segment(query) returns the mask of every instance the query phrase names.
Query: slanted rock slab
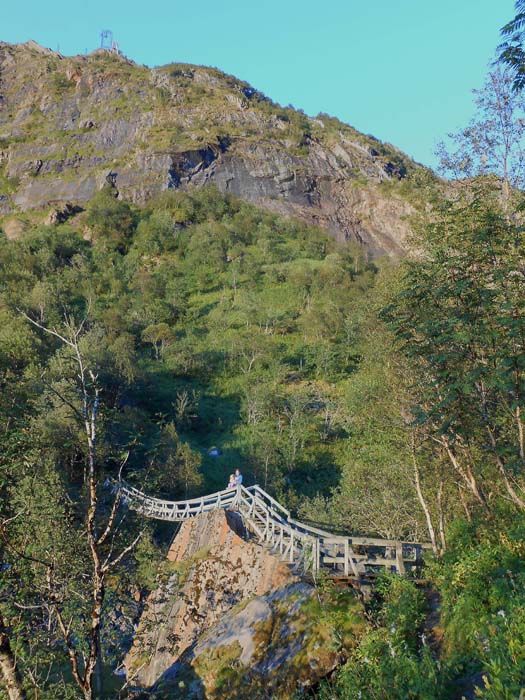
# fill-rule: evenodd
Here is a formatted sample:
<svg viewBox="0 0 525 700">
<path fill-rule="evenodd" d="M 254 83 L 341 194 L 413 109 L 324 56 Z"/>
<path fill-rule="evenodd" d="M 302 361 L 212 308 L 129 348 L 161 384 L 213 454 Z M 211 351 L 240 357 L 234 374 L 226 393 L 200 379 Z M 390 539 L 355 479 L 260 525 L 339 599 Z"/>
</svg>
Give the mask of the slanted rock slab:
<svg viewBox="0 0 525 700">
<path fill-rule="evenodd" d="M 166 670 L 211 627 L 236 605 L 296 580 L 287 565 L 258 544 L 244 540 L 238 533 L 243 531 L 242 521 L 236 513 L 219 510 L 202 514 L 184 522 L 168 553 L 167 578 L 150 597 L 140 623 L 133 646 L 124 663 L 135 684 L 147 686 L 153 685 Z"/>
<path fill-rule="evenodd" d="M 130 685 L 147 689 L 151 698 L 177 700 L 253 700 L 260 698 L 291 698 L 301 688 L 311 687 L 337 667 L 348 648 L 353 645 L 364 625 L 360 604 L 351 592 L 328 588 L 325 592 L 297 579 L 287 565 L 248 537 L 238 513 L 219 511 L 205 513 L 184 522 L 169 551 L 165 579 L 150 597 L 125 664 Z"/>
</svg>

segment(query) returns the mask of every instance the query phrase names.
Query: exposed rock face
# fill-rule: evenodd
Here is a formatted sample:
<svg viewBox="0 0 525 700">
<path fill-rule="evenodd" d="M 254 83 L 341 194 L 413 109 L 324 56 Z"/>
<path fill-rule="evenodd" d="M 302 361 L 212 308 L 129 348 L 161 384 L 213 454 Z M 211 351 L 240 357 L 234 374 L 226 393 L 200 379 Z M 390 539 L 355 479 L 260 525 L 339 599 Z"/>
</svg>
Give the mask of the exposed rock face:
<svg viewBox="0 0 525 700">
<path fill-rule="evenodd" d="M 82 206 L 109 177 L 122 197 L 141 203 L 164 189 L 198 187 L 212 182 L 220 189 L 281 214 L 295 216 L 323 227 L 340 239 L 353 239 L 363 244 L 372 253 L 400 254 L 404 248 L 408 226 L 406 218 L 413 210 L 408 202 L 381 187 L 381 183 L 398 180 L 419 168 L 400 152 L 329 117 L 308 118 L 292 109 L 282 109 L 245 83 L 212 69 L 176 64 L 152 70 L 101 50 L 90 55 L 67 58 L 30 42 L 23 45 L 0 44 L 0 213 L 47 208 L 61 209 L 65 202 Z"/>
<path fill-rule="evenodd" d="M 271 696 L 271 689 L 279 688 L 280 697 L 288 697 L 300 687 L 312 685 L 335 668 L 341 657 L 341 646 L 337 644 L 332 621 L 324 613 L 313 587 L 296 579 L 285 564 L 258 545 L 243 538 L 243 524 L 234 512 L 215 511 L 184 522 L 169 552 L 171 571 L 157 591 L 152 594 L 141 620 L 133 646 L 126 659 L 125 665 L 131 685 L 148 688 L 154 697 L 190 700 L 239 699 Z M 351 642 L 362 623 L 356 613 L 358 603 L 352 598 L 346 602 L 347 618 L 337 635 L 339 641 L 346 635 Z"/>
<path fill-rule="evenodd" d="M 45 221 L 46 225 L 53 225 L 63 223 L 76 214 L 82 211 L 82 208 L 73 204 L 67 201 L 62 208 L 52 209 Z"/>
<path fill-rule="evenodd" d="M 330 629 L 318 618 L 313 587 L 304 583 L 294 583 L 253 599 L 245 606 L 234 609 L 200 638 L 197 644 L 163 674 L 153 688 L 154 697 L 161 699 L 168 697 L 179 700 L 246 700 L 277 697 L 283 699 L 295 695 L 298 689 L 311 686 L 332 671 L 340 661 L 340 655 L 331 638 Z"/>
<path fill-rule="evenodd" d="M 259 546 L 245 541 L 237 534 L 242 526 L 235 513 L 217 510 L 184 522 L 168 554 L 168 560 L 174 564 L 172 573 L 164 584 L 151 596 L 132 649 L 126 660 L 128 675 L 134 674 L 134 681 L 145 686 L 152 686 L 166 670 L 190 648 L 194 645 L 203 632 L 211 628 L 235 605 L 291 582 L 294 578 L 286 565 Z"/>
</svg>

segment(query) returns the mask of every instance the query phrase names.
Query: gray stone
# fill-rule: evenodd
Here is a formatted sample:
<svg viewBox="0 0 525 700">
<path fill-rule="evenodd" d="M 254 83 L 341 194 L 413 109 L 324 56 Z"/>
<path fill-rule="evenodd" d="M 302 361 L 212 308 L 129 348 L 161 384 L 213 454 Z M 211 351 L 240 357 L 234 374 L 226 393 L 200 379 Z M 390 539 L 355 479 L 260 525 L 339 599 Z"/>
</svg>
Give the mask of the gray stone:
<svg viewBox="0 0 525 700">
<path fill-rule="evenodd" d="M 378 185 L 385 180 L 401 178 L 403 174 L 394 157 L 383 156 L 363 137 L 341 124 L 341 132 L 327 135 L 323 119 L 305 120 L 318 130 L 317 136 L 306 136 L 300 150 L 290 133 L 287 117 L 263 108 L 267 99 L 251 87 L 215 70 L 190 66 L 149 70 L 134 64 L 126 58 L 98 51 L 88 56 L 66 58 L 30 42 L 23 45 L 0 44 L 0 72 L 3 106 L 0 116 L 3 161 L 8 176 L 21 179 L 11 201 L 0 200 L 0 211 L 41 209 L 68 201 L 83 207 L 111 171 L 114 175 L 119 197 L 141 204 L 165 189 L 201 187 L 212 182 L 223 193 L 229 193 L 285 216 L 291 216 L 322 227 L 340 240 L 356 240 L 369 255 L 403 255 L 409 228 L 407 220 L 413 209 L 406 201 L 384 194 Z"/>
</svg>

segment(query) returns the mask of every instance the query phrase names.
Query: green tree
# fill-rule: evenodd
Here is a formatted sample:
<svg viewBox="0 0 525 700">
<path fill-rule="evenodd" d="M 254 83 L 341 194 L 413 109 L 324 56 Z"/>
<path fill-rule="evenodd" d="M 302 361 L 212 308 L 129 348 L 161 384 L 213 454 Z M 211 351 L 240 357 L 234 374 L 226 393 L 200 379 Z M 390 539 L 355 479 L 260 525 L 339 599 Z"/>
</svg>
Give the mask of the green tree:
<svg viewBox="0 0 525 700">
<path fill-rule="evenodd" d="M 174 422 L 167 422 L 161 429 L 158 443 L 151 461 L 151 472 L 148 479 L 156 488 L 170 496 L 187 498 L 191 495 L 201 486 L 203 481 L 200 467 L 202 460 L 201 455 L 193 451 L 188 443 L 181 440 Z"/>
<path fill-rule="evenodd" d="M 501 35 L 504 40 L 502 44 L 498 47 L 499 56 L 499 60 L 510 68 L 514 76 L 513 85 L 515 91 L 521 91 L 525 85 L 525 52 L 523 49 L 523 45 L 525 37 L 525 0 L 515 0 L 515 16 L 501 30 Z"/>
<path fill-rule="evenodd" d="M 128 203 L 116 198 L 116 194 L 112 187 L 106 185 L 93 197 L 88 207 L 86 222 L 93 232 L 93 239 L 100 242 L 105 249 L 122 252 L 126 250 L 130 241 L 135 225 L 135 215 Z"/>
<path fill-rule="evenodd" d="M 47 327 L 24 313 L 25 319 L 44 333 L 58 340 L 70 356 L 74 370 L 73 379 L 64 391 L 49 386 L 60 402 L 70 410 L 84 434 L 84 473 L 85 499 L 83 545 L 81 559 L 87 569 L 69 566 L 78 556 L 78 542 L 68 556 L 53 558 L 54 536 L 60 527 L 68 528 L 67 495 L 56 486 L 50 490 L 54 496 L 54 503 L 47 501 L 31 508 L 26 516 L 36 518 L 35 523 L 29 528 L 40 547 L 40 553 L 35 557 L 35 547 L 17 552 L 23 560 L 35 565 L 40 571 L 43 582 L 42 600 L 50 609 L 66 649 L 73 678 L 86 700 L 102 697 L 102 651 L 101 634 L 108 575 L 132 550 L 140 538 L 140 533 L 128 544 L 124 544 L 119 551 L 118 523 L 119 491 L 114 498 L 107 512 L 103 506 L 98 449 L 98 417 L 100 406 L 100 384 L 82 349 L 82 342 L 88 322 L 85 318 L 78 326 L 67 315 L 63 328 Z M 72 598 L 82 581 L 87 581 L 88 601 L 82 615 L 71 615 Z M 57 542 L 74 543 L 73 537 L 59 537 Z M 48 516 L 40 520 L 46 507 Z M 47 546 L 44 539 L 51 537 Z"/>
<path fill-rule="evenodd" d="M 142 332 L 142 341 L 150 343 L 154 347 L 155 357 L 158 360 L 162 358 L 167 347 L 169 347 L 175 340 L 174 335 L 168 324 L 164 323 L 148 325 Z"/>
<path fill-rule="evenodd" d="M 426 252 L 422 260 L 407 264 L 404 289 L 388 315 L 405 352 L 417 365 L 425 384 L 416 413 L 419 423 L 431 427 L 432 438 L 448 457 L 458 477 L 482 506 L 488 508 L 482 482 L 492 478 L 485 465 L 490 465 L 499 476 L 505 495 L 520 509 L 525 508 L 522 477 L 525 455 L 523 418 L 525 395 L 525 292 L 522 262 L 524 252 L 521 230 L 501 209 L 493 193 L 482 185 L 467 197 L 445 204 L 426 229 L 422 244 Z"/>
<path fill-rule="evenodd" d="M 522 188 L 525 182 L 524 175 L 525 153 L 525 103 L 521 95 L 512 91 L 512 76 L 510 71 L 497 66 L 489 72 L 482 90 L 474 90 L 476 111 L 469 125 L 456 134 L 449 134 L 448 144 L 440 143 L 437 152 L 440 159 L 440 169 L 447 175 L 457 178 L 466 177 L 470 178 L 482 175 L 495 175 L 502 178 L 505 198 L 509 199 L 511 188 Z"/>
</svg>

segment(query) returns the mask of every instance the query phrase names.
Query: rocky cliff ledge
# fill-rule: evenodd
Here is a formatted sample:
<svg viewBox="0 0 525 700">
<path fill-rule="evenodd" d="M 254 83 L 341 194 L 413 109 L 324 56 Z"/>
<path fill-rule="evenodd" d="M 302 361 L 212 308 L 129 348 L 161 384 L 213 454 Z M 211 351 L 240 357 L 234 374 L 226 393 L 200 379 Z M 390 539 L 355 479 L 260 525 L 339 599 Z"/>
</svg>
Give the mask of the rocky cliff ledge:
<svg viewBox="0 0 525 700">
<path fill-rule="evenodd" d="M 321 590 L 296 579 L 286 564 L 247 537 L 239 517 L 233 512 L 213 511 L 184 522 L 170 550 L 163 582 L 150 597 L 125 666 L 131 685 L 147 689 L 147 697 L 203 700 L 226 699 L 287 698 L 299 688 L 313 685 L 337 666 L 363 625 L 359 602 L 350 593 Z"/>
<path fill-rule="evenodd" d="M 110 182 L 122 198 L 141 204 L 165 189 L 199 187 L 208 183 L 259 206 L 321 226 L 341 240 L 350 239 L 360 242 L 371 254 L 399 254 L 406 248 L 407 217 L 414 212 L 414 196 L 407 197 L 406 183 L 413 183 L 424 170 L 399 150 L 324 114 L 313 119 L 294 109 L 280 107 L 246 83 L 212 68 L 175 64 L 151 69 L 114 54 L 99 50 L 87 56 L 66 57 L 33 43 L 12 45 L 0 42 L 0 215 L 15 216 L 23 212 L 84 205 L 105 182 Z M 407 190 L 420 197 L 416 184 Z"/>
</svg>

